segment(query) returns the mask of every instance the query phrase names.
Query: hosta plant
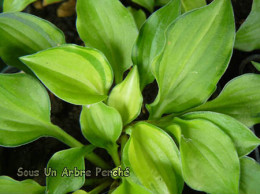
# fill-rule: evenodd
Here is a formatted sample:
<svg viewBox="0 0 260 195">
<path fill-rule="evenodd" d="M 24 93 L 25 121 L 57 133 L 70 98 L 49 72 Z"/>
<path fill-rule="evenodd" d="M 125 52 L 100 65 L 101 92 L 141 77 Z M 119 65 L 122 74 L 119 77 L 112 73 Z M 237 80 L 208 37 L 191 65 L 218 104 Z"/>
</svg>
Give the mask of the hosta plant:
<svg viewBox="0 0 260 195">
<path fill-rule="evenodd" d="M 95 188 L 88 193 L 99 193 L 107 189 L 111 193 L 183 193 L 184 183 L 195 190 L 210 193 L 260 193 L 260 165 L 247 155 L 260 145 L 260 141 L 249 128 L 260 122 L 260 74 L 245 74 L 230 81 L 216 98 L 210 99 L 215 90 L 217 84 L 229 65 L 235 41 L 236 32 L 232 5 L 230 0 L 215 0 L 208 5 L 200 0 L 196 7 L 201 7 L 183 14 L 183 10 L 189 1 L 176 0 L 152 2 L 148 10 L 152 11 L 155 5 L 165 5 L 152 14 L 144 23 L 139 20 L 143 14 L 123 6 L 119 0 L 77 0 L 77 30 L 85 46 L 66 44 L 63 33 L 56 27 L 45 20 L 29 14 L 18 12 L 0 13 L 0 57 L 7 64 L 23 70 L 23 72 L 12 74 L 0 74 L 0 145 L 4 147 L 17 147 L 34 141 L 41 137 L 54 137 L 72 148 L 60 151 L 53 155 L 46 166 L 48 170 L 55 170 L 56 174 L 46 175 L 46 186 L 41 186 L 32 180 L 17 181 L 7 176 L 0 176 L 0 193 L 87 193 L 82 189 L 89 179 L 86 173 L 90 162 L 105 170 L 110 170 L 110 175 L 101 181 L 94 183 Z M 81 106 L 80 123 L 82 134 L 90 143 L 87 147 L 50 121 L 50 101 L 47 90 L 65 102 Z M 144 104 L 142 92 L 146 86 L 156 80 L 159 89 L 156 99 L 150 104 Z M 113 161 L 113 167 L 94 152 L 97 147 L 107 151 Z M 137 118 L 146 108 L 150 117 L 142 121 Z M 123 170 L 125 175 L 114 174 L 118 170 Z M 64 168 L 72 171 L 64 176 Z M 85 174 L 79 174 L 76 170 L 81 170 Z M 237 42 L 236 46 L 242 45 Z"/>
</svg>

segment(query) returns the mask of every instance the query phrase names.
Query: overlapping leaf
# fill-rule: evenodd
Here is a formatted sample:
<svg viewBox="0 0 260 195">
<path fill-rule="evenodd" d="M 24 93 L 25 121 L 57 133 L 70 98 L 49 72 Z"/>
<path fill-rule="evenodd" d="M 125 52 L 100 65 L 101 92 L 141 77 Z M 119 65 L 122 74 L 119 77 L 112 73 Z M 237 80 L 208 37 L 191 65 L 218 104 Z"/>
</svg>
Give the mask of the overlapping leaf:
<svg viewBox="0 0 260 195">
<path fill-rule="evenodd" d="M 101 102 L 96 104 L 84 106 L 82 110 L 80 119 L 81 127 L 82 132 L 86 139 L 91 142 L 95 146 L 107 149 L 110 153 L 113 148 L 117 148 L 117 146 L 116 142 L 120 135 L 121 134 L 123 125 L 120 113 L 114 108 L 108 106 Z"/>
<path fill-rule="evenodd" d="M 85 181 L 85 175 L 80 173 L 80 171 L 85 170 L 85 167 L 84 156 L 88 153 L 92 152 L 93 148 L 91 145 L 90 147 L 86 146 L 88 147 L 74 148 L 70 149 L 61 151 L 54 154 L 48 163 L 47 168 L 47 173 L 50 173 L 50 177 L 48 174 L 46 182 L 47 186 L 47 193 L 54 193 L 63 194 L 67 193 L 72 192 L 81 188 L 83 185 Z M 50 171 L 52 170 L 56 170 L 57 176 L 51 174 L 54 174 Z M 70 175 L 69 176 L 69 171 L 73 171 L 74 172 Z"/>
<path fill-rule="evenodd" d="M 131 1 L 147 9 L 148 11 L 153 12 L 155 4 L 155 0 L 133 0 Z"/>
<path fill-rule="evenodd" d="M 157 118 L 166 113 L 178 113 L 201 104 L 207 100 L 214 91 L 217 83 L 227 68 L 232 52 L 235 35 L 235 29 L 233 12 L 230 0 L 216 0 L 209 5 L 185 15 L 181 16 L 169 29 L 167 35 L 167 42 L 164 51 L 156 60 L 153 65 L 154 69 L 154 73 L 159 86 L 159 93 L 154 103 L 147 106 L 152 118 Z"/>
<path fill-rule="evenodd" d="M 129 11 L 121 4 L 119 0 L 77 0 L 77 12 L 78 16 L 77 21 L 77 28 L 80 36 L 87 46 L 91 46 L 100 50 L 105 54 L 114 70 L 116 84 L 122 81 L 124 71 L 126 71 L 132 64 L 131 58 L 131 54 L 132 48 L 137 37 L 138 31 L 133 17 Z"/>
<path fill-rule="evenodd" d="M 5 176 L 0 176 L 0 187 L 1 185 L 0 192 L 2 194 L 44 194 L 46 188 L 41 186 L 33 180 L 30 179 L 22 181 L 17 181 L 9 177 Z"/>
<path fill-rule="evenodd" d="M 51 133 L 50 122 L 50 104 L 48 95 L 46 91 L 42 85 L 34 78 L 28 75 L 24 74 L 0 74 L 0 141 L 0 145 L 9 147 L 18 146 L 32 141 L 37 139 L 42 136 L 46 136 L 54 133 Z"/>
<path fill-rule="evenodd" d="M 131 136 L 124 150 L 123 158 L 123 162 L 125 167 L 130 167 L 131 174 L 129 179 L 143 186 L 153 193 L 182 193 L 183 183 L 180 161 L 179 156 L 179 152 L 175 144 L 170 136 L 169 136 L 160 129 L 152 125 L 143 122 L 135 125 L 132 129 Z"/>
<path fill-rule="evenodd" d="M 124 125 L 128 124 L 129 123 L 135 119 L 140 113 L 142 105 L 143 98 L 142 95 L 140 88 L 138 71 L 136 66 L 134 66 L 127 76 L 124 81 L 114 87 L 108 99 L 108 105 L 117 109 L 121 115 Z"/>
<path fill-rule="evenodd" d="M 52 47 L 60 45 L 65 43 L 65 39 L 63 33 L 59 29 L 49 22 L 35 16 L 24 13 L 4 13 L 0 14 L 0 56 L 3 61 L 10 66 L 14 66 L 27 72 L 32 72 L 24 64 L 20 62 L 18 58 L 25 55 L 32 54 L 39 51 Z"/>
<path fill-rule="evenodd" d="M 141 28 L 143 24 L 146 20 L 146 15 L 144 11 L 140 9 L 137 10 L 137 9 L 131 7 L 127 7 L 127 8 L 129 11 L 133 16 L 135 20 L 136 24 L 139 30 Z"/>
<path fill-rule="evenodd" d="M 260 164 L 254 160 L 248 157 L 244 157 L 240 159 L 241 172 L 240 175 L 240 188 L 239 193 L 242 194 L 259 194 L 260 192 L 260 179 L 259 181 L 260 175 Z"/>
<path fill-rule="evenodd" d="M 193 119 L 204 119 L 209 121 L 215 124 L 216 125 L 231 138 L 236 147 L 239 156 L 244 156 L 248 154 L 253 150 L 259 145 L 260 145 L 260 139 L 255 136 L 250 129 L 249 129 L 244 125 L 235 119 L 227 115 L 211 112 L 195 112 L 193 113 L 187 114 L 182 117 L 182 118 L 190 120 Z"/>
<path fill-rule="evenodd" d="M 185 12 L 198 8 L 202 7 L 203 6 L 207 5 L 206 0 L 181 0 L 182 6 L 182 11 Z"/>
<path fill-rule="evenodd" d="M 244 51 L 251 51 L 256 49 L 260 49 L 260 20 L 259 22 L 260 14 L 260 0 L 254 0 L 253 3 L 252 9 L 247 19 L 246 20 L 239 29 L 236 36 L 235 48 Z"/>
<path fill-rule="evenodd" d="M 245 74 L 234 79 L 229 82 L 225 87 L 219 96 L 213 100 L 206 103 L 192 110 L 195 111 L 202 111 L 204 110 L 217 112 L 226 114 L 231 116 L 235 118 L 243 123 L 248 126 L 251 126 L 260 122 L 260 90 L 259 92 L 260 84 L 260 75 L 254 74 Z"/>
<path fill-rule="evenodd" d="M 95 103 L 106 99 L 108 91 L 113 81 L 113 75 L 111 67 L 103 54 L 95 49 L 82 47 L 74 45 L 65 45 L 59 47 L 53 48 L 31 55 L 20 58 L 52 92 L 60 98 L 68 102 L 75 104 L 82 105 Z"/>
<path fill-rule="evenodd" d="M 35 0 L 4 0 L 3 8 L 3 12 L 18 12 L 24 10 L 27 6 L 33 2 L 37 1 Z"/>
<path fill-rule="evenodd" d="M 172 0 L 170 3 L 153 14 L 145 23 L 141 29 L 136 43 L 133 50 L 132 56 L 134 64 L 138 66 L 140 76 L 140 80 L 141 90 L 146 86 L 144 85 L 151 83 L 154 79 L 151 68 L 151 65 L 153 61 L 163 48 L 165 43 L 165 33 L 168 27 L 180 14 L 180 0 Z"/>
<path fill-rule="evenodd" d="M 175 117 L 174 121 L 181 129 L 182 137 L 181 135 L 180 146 L 183 176 L 186 183 L 195 190 L 203 191 L 209 193 L 238 193 L 239 183 L 239 159 L 234 145 L 228 135 L 227 135 L 216 125 L 206 120 L 198 119 L 186 121 Z"/>
</svg>

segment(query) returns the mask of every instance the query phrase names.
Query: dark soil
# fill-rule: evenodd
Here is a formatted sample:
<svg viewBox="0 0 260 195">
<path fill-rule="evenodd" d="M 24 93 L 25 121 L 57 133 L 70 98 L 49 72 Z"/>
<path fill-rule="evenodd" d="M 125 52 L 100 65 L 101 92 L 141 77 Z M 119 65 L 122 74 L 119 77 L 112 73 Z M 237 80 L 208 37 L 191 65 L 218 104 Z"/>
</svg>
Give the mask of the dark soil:
<svg viewBox="0 0 260 195">
<path fill-rule="evenodd" d="M 43 138 L 26 145 L 16 148 L 0 148 L 0 175 L 7 175 L 15 179 L 20 180 L 31 178 L 43 185 L 45 185 L 45 178 L 43 174 L 43 169 L 47 166 L 48 161 L 55 152 L 68 148 L 66 145 L 52 138 Z M 59 126 L 84 144 L 88 144 L 88 143 L 81 133 L 79 123 L 79 118 L 81 107 L 69 104 L 60 100 L 52 95 L 50 97 L 52 104 L 51 119 L 53 123 Z M 25 11 L 50 21 L 63 31 L 66 37 L 67 43 L 74 43 L 79 45 L 83 45 L 83 43 L 80 39 L 76 30 L 76 15 L 64 18 L 58 18 L 56 15 L 56 10 L 60 4 L 55 4 L 48 6 L 41 10 L 38 10 L 31 6 Z M 228 81 L 243 73 L 250 72 L 256 72 L 255 68 L 250 64 L 250 60 L 246 61 L 248 57 L 254 58 L 253 54 L 260 54 L 260 51 L 256 51 L 248 53 L 234 50 L 233 56 L 228 69 L 222 78 L 219 85 L 218 94 Z M 250 11 L 252 3 L 252 0 L 232 0 L 235 14 L 237 28 L 243 23 Z M 158 88 L 155 82 L 146 87 L 143 93 L 145 103 L 151 103 L 157 95 Z M 26 170 L 41 170 L 41 174 L 40 177 L 17 177 L 17 171 L 21 166 Z M 100 149 L 95 151 L 100 154 L 100 156 L 105 157 L 106 161 L 113 163 L 110 158 L 104 150 Z M 138 119 L 147 119 L 148 115 L 144 107 L 142 115 Z M 139 9 L 138 5 L 132 3 L 128 0 L 122 2 L 126 5 L 131 5 Z M 185 193 L 197 193 L 186 186 L 184 192 Z M 239 71 L 242 61 L 245 67 L 240 73 Z M 259 132 L 260 128 L 259 126 L 255 127 L 258 136 L 260 136 Z M 87 163 L 88 168 L 93 169 L 94 167 L 91 163 Z M 250 155 L 255 158 L 255 154 L 254 152 Z M 255 61 L 260 61 L 258 57 Z"/>
</svg>

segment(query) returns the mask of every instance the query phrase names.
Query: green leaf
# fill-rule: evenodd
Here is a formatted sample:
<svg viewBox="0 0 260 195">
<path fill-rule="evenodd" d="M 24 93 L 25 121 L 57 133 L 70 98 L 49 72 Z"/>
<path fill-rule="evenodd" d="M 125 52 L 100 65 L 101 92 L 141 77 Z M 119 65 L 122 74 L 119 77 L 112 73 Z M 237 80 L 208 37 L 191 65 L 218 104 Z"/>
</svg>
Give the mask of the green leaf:
<svg viewBox="0 0 260 195">
<path fill-rule="evenodd" d="M 216 0 L 209 5 L 189 13 L 182 16 L 174 23 L 170 27 L 167 34 L 167 42 L 163 53 L 157 57 L 153 65 L 153 71 L 159 86 L 159 93 L 153 104 L 147 106 L 152 118 L 159 118 L 164 114 L 181 112 L 204 103 L 209 98 L 216 88 L 217 83 L 227 68 L 232 52 L 235 34 L 235 29 L 233 11 L 230 0 Z"/>
<path fill-rule="evenodd" d="M 196 119 L 203 119 L 211 122 L 217 126 L 231 138 L 237 150 L 239 157 L 244 156 L 248 154 L 253 150 L 259 145 L 260 145 L 260 139 L 255 136 L 250 129 L 249 129 L 241 123 L 235 119 L 227 115 L 211 112 L 193 112 L 195 113 L 190 113 L 183 116 L 182 118 L 189 120 Z"/>
<path fill-rule="evenodd" d="M 183 182 L 179 154 L 177 147 L 171 137 L 160 129 L 152 125 L 147 123 L 141 122 L 132 127 L 132 131 L 130 139 L 127 144 L 124 150 L 123 157 L 123 162 L 125 167 L 130 167 L 131 174 L 129 179 L 132 179 L 133 182 L 138 183 L 142 185 L 153 193 L 159 194 L 164 193 L 170 194 L 173 193 L 181 193 L 183 188 Z"/>
<path fill-rule="evenodd" d="M 248 52 L 256 49 L 260 49 L 260 20 L 259 22 L 260 14 L 260 0 L 254 0 L 253 3 L 252 9 L 248 17 L 244 23 L 242 24 L 237 33 L 236 37 L 235 48 L 243 51 L 247 51 Z"/>
<path fill-rule="evenodd" d="M 36 79 L 31 76 L 24 74 L 21 73 L 17 74 L 0 74 L 0 141 L 0 145 L 3 146 L 13 147 L 22 145 L 33 141 L 43 136 L 52 135 L 51 129 L 50 116 L 50 103 L 48 94 L 43 86 Z"/>
<path fill-rule="evenodd" d="M 86 191 L 82 190 L 78 190 L 72 193 L 73 194 L 88 194 Z"/>
<path fill-rule="evenodd" d="M 74 45 L 65 45 L 53 48 L 31 55 L 20 58 L 36 75 L 46 86 L 51 91 L 60 98 L 70 103 L 81 105 L 96 103 L 101 101 L 107 98 L 107 94 L 113 82 L 113 75 L 112 70 L 108 62 L 102 53 L 94 49 L 82 47 Z"/>
<path fill-rule="evenodd" d="M 9 177 L 5 176 L 0 176 L 0 187 L 1 185 L 0 192 L 2 194 L 44 194 L 46 188 L 41 186 L 33 180 L 30 179 L 22 181 L 17 181 Z"/>
<path fill-rule="evenodd" d="M 43 5 L 46 6 L 51 4 L 58 3 L 64 0 L 43 0 Z"/>
<path fill-rule="evenodd" d="M 146 20 L 146 16 L 145 12 L 141 9 L 138 9 L 138 10 L 131 7 L 127 7 L 127 8 L 129 11 L 133 16 L 135 20 L 136 24 L 138 28 L 139 29 L 140 29 Z"/>
<path fill-rule="evenodd" d="M 240 159 L 241 172 L 240 175 L 240 188 L 239 193 L 242 194 L 259 194 L 260 192 L 260 179 L 259 181 L 260 175 L 260 164 L 254 160 L 248 157 L 244 157 Z"/>
<path fill-rule="evenodd" d="M 83 106 L 83 107 L 80 118 L 81 129 L 84 136 L 89 142 L 98 147 L 104 148 L 110 151 L 112 147 L 117 146 L 116 142 L 121 134 L 122 130 L 122 126 L 123 126 L 121 117 L 119 112 L 114 108 L 108 106 L 101 102 L 91 105 Z"/>
<path fill-rule="evenodd" d="M 181 0 L 182 5 L 182 9 L 184 13 L 185 12 L 198 8 L 202 7 L 206 5 L 207 5 L 206 0 Z"/>
<path fill-rule="evenodd" d="M 155 4 L 155 0 L 133 0 L 131 1 L 145 8 L 152 13 L 154 9 Z"/>
<path fill-rule="evenodd" d="M 122 178 L 122 182 L 119 186 L 114 192 L 113 190 L 113 194 L 151 194 L 151 192 L 143 187 L 143 186 L 136 184 L 130 180 L 128 180 L 124 178 Z"/>
<path fill-rule="evenodd" d="M 36 1 L 37 0 L 4 0 L 3 8 L 3 12 L 18 12 L 23 10 L 30 4 Z"/>
<path fill-rule="evenodd" d="M 84 154 L 85 155 L 93 151 L 94 148 L 92 146 L 88 146 L 86 147 L 74 148 L 58 152 L 53 155 L 48 163 L 46 172 L 52 174 L 49 176 L 47 175 L 46 183 L 47 185 L 47 193 L 65 194 L 71 192 L 75 191 L 79 189 L 84 185 L 85 179 L 85 174 L 81 175 L 80 171 L 85 170 Z M 50 171 L 53 170 L 52 171 L 56 170 L 56 175 L 51 173 L 54 173 Z M 69 171 L 73 171 L 74 172 L 70 175 L 69 176 Z"/>
<path fill-rule="evenodd" d="M 169 1 L 172 1 L 170 0 L 155 0 L 155 6 L 162 6 L 166 5 Z"/>
<path fill-rule="evenodd" d="M 184 180 L 189 186 L 196 190 L 203 191 L 209 193 L 218 194 L 227 193 L 229 194 L 238 193 L 239 181 L 239 159 L 235 148 L 230 138 L 216 125 L 208 121 L 200 119 L 190 120 L 186 121 L 178 118 L 175 118 L 174 122 L 179 125 L 182 131 L 182 135 L 180 143 L 180 148 L 182 165 L 182 169 Z"/>
<path fill-rule="evenodd" d="M 4 13 L 0 14 L 0 35 L 1 39 L 0 44 L 0 56 L 5 63 L 23 70 L 31 73 L 30 69 L 20 62 L 18 58 L 25 55 L 32 54 L 39 51 L 52 47 L 60 45 L 65 43 L 64 35 L 59 29 L 49 22 L 35 16 L 29 14 L 16 12 L 18 13 Z"/>
<path fill-rule="evenodd" d="M 206 103 L 192 110 L 193 111 L 212 111 L 229 115 L 236 119 L 240 121 L 249 127 L 260 122 L 260 90 L 259 92 L 260 84 L 260 75 L 254 74 L 245 74 L 230 81 L 224 88 L 218 97 L 213 100 Z"/>
<path fill-rule="evenodd" d="M 141 90 L 145 87 L 146 84 L 153 82 L 154 78 L 151 68 L 152 63 L 155 58 L 160 52 L 163 48 L 165 43 L 165 33 L 170 24 L 180 15 L 180 0 L 172 0 L 170 3 L 153 14 L 145 23 L 141 29 L 137 40 L 133 50 L 132 57 L 134 64 L 138 66 L 139 74 L 140 72 L 140 76 Z"/>
<path fill-rule="evenodd" d="M 140 113 L 142 105 L 143 99 L 142 94 L 140 88 L 138 71 L 136 66 L 134 66 L 127 76 L 124 80 L 124 81 L 114 87 L 108 99 L 108 105 L 117 109 L 121 115 L 123 122 L 124 126 L 125 125 L 133 121 Z"/>
<path fill-rule="evenodd" d="M 260 71 L 260 63 L 256 62 L 252 62 L 252 63 L 257 70 Z"/>
<path fill-rule="evenodd" d="M 105 54 L 114 70 L 116 84 L 122 81 L 124 71 L 126 71 L 132 64 L 131 60 L 131 56 L 132 48 L 136 39 L 138 34 L 138 30 L 136 26 L 135 21 L 133 17 L 129 11 L 121 4 L 119 0 L 77 0 L 77 12 L 78 16 L 77 21 L 77 28 L 80 36 L 87 46 L 91 46 L 100 50 Z"/>
</svg>

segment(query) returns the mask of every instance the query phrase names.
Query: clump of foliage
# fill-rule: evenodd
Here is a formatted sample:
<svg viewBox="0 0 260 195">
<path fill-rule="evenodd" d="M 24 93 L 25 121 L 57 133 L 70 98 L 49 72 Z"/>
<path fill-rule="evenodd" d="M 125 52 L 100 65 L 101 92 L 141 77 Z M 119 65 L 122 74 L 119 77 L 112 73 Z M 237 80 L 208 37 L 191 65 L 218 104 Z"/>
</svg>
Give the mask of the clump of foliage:
<svg viewBox="0 0 260 195">
<path fill-rule="evenodd" d="M 216 89 L 217 84 L 227 68 L 232 55 L 233 47 L 247 51 L 259 48 L 259 26 L 254 25 L 259 12 L 260 0 L 255 0 L 252 12 L 236 36 L 233 9 L 230 0 L 215 0 L 207 6 L 205 1 L 182 1 L 178 0 L 162 1 L 133 1 L 153 12 L 155 6 L 164 6 L 156 11 L 145 21 L 145 13 L 123 6 L 119 0 L 77 0 L 77 30 L 85 46 L 66 44 L 63 33 L 56 27 L 43 19 L 21 12 L 8 12 L 0 14 L 0 56 L 5 63 L 23 70 L 23 73 L 9 74 L 0 74 L 0 145 L 4 147 L 17 147 L 31 142 L 41 137 L 54 137 L 72 148 L 58 152 L 50 159 L 47 167 L 58 171 L 57 176 L 46 177 L 46 186 L 42 187 L 32 180 L 16 181 L 6 176 L 0 176 L 0 193 L 87 193 L 79 189 L 89 180 L 84 176 L 61 177 L 64 167 L 71 169 L 85 170 L 90 162 L 103 169 L 114 169 L 93 151 L 96 147 L 105 149 L 113 160 L 115 168 L 130 169 L 130 176 L 108 178 L 90 193 L 98 193 L 110 186 L 110 193 L 182 193 L 184 182 L 193 189 L 210 193 L 260 193 L 260 164 L 246 156 L 260 144 L 260 139 L 255 136 L 249 128 L 254 125 L 260 123 L 260 76 L 256 74 L 245 74 L 230 81 L 217 98 L 208 101 Z M 92 144 L 85 146 L 50 121 L 50 101 L 46 88 L 62 100 L 82 107 L 80 122 L 82 134 Z M 154 102 L 146 106 L 149 113 L 149 119 L 145 121 L 134 120 L 139 116 L 143 106 L 142 90 L 155 79 L 160 90 Z M 20 1 L 28 5 L 31 1 Z M 116 186 L 112 179 L 119 181 Z M 254 62 L 255 66 L 259 68 L 259 64 Z M 124 73 L 129 71 L 124 79 Z M 254 40 L 247 44 L 249 39 Z"/>
</svg>

